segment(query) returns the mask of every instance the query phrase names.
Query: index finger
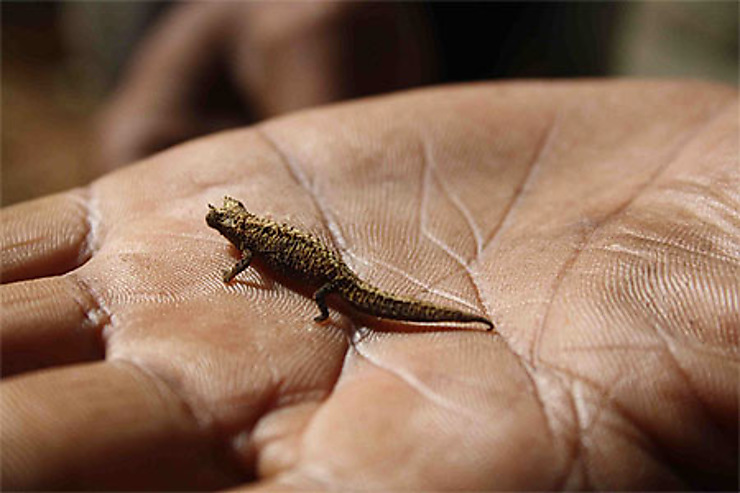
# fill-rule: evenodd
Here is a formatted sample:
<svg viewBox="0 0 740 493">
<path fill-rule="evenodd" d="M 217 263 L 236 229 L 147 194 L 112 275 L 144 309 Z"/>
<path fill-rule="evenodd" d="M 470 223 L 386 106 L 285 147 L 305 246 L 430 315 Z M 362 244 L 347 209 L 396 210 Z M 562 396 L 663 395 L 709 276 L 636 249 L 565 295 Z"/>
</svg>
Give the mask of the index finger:
<svg viewBox="0 0 740 493">
<path fill-rule="evenodd" d="M 86 189 L 77 189 L 4 208 L 0 212 L 0 231 L 2 259 L 0 266 L 0 281 L 4 283 L 65 273 L 83 264 L 91 255 L 92 226 L 94 221 L 90 206 L 90 199 Z"/>
</svg>

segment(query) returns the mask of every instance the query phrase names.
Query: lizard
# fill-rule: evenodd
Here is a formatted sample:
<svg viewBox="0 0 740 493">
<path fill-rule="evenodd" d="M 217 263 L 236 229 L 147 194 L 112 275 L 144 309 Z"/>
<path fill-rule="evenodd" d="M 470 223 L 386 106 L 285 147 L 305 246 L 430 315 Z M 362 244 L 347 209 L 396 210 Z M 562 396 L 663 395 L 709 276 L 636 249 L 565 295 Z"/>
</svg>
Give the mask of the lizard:
<svg viewBox="0 0 740 493">
<path fill-rule="evenodd" d="M 489 332 L 495 325 L 485 317 L 422 301 L 398 296 L 384 291 L 364 281 L 347 266 L 345 262 L 317 237 L 292 226 L 252 214 L 236 199 L 226 196 L 220 209 L 208 203 L 209 210 L 206 216 L 206 224 L 215 229 L 228 240 L 241 252 L 242 256 L 231 269 L 223 271 L 223 281 L 228 284 L 239 274 L 248 268 L 253 257 L 257 256 L 272 268 L 284 274 L 301 278 L 320 286 L 313 295 L 320 312 L 314 319 L 317 323 L 325 321 L 329 316 L 326 298 L 333 293 L 339 296 L 355 309 L 375 317 L 410 322 L 454 322 L 465 323 L 478 322 L 486 325 Z"/>
</svg>

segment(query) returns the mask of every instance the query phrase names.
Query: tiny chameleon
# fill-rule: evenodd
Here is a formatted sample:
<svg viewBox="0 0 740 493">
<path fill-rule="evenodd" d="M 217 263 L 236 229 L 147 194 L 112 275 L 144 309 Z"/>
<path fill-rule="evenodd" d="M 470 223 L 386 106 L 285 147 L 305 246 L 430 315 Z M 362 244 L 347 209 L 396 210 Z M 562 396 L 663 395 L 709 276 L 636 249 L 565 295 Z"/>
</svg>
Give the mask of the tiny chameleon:
<svg viewBox="0 0 740 493">
<path fill-rule="evenodd" d="M 223 207 L 217 208 L 210 204 L 206 219 L 207 224 L 218 231 L 242 253 L 242 258 L 229 270 L 223 272 L 223 282 L 228 283 L 249 266 L 253 257 L 258 256 L 270 267 L 287 275 L 301 278 L 320 286 L 313 297 L 321 313 L 313 319 L 317 322 L 325 321 L 329 315 L 326 301 L 327 295 L 335 293 L 359 311 L 375 317 L 412 322 L 456 322 L 465 323 L 478 322 L 486 325 L 489 331 L 493 329 L 493 323 L 485 317 L 413 299 L 407 299 L 382 291 L 359 278 L 338 256 L 316 237 L 291 226 L 255 215 L 247 211 L 242 203 L 230 197 L 224 197 Z"/>
</svg>

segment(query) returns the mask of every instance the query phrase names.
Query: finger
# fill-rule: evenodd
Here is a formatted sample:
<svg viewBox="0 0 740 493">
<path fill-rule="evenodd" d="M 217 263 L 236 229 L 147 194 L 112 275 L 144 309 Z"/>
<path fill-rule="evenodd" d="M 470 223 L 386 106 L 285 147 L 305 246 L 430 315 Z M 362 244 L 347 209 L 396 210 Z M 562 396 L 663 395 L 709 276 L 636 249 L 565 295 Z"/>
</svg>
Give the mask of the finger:
<svg viewBox="0 0 740 493">
<path fill-rule="evenodd" d="M 2 263 L 0 269 L 0 279 L 5 283 L 21 280 L 64 273 L 80 265 L 90 257 L 90 217 L 86 192 L 81 189 L 54 195 L 5 208 L 0 211 L 0 233 L 2 253 Z"/>
<path fill-rule="evenodd" d="M 400 88 L 417 86 L 431 81 L 435 70 L 433 56 L 435 50 L 424 13 L 411 5 L 373 4 L 350 2 L 312 2 L 286 6 L 279 3 L 254 3 L 249 11 L 247 29 L 238 30 L 234 65 L 239 87 L 251 101 L 255 101 L 260 116 L 267 117 L 357 96 L 385 92 Z M 377 63 L 368 64 L 367 59 L 374 59 Z"/>
<path fill-rule="evenodd" d="M 109 489 L 194 489 L 227 487 L 245 479 L 226 457 L 226 452 L 214 435 L 198 424 L 193 415 L 178 396 L 159 381 L 127 364 L 94 363 L 69 368 L 42 372 L 11 379 L 1 385 L 3 398 L 0 407 L 3 487 L 8 490 Z"/>
<path fill-rule="evenodd" d="M 201 99 L 215 95 L 209 89 L 213 73 L 217 71 L 224 42 L 234 7 L 227 5 L 195 3 L 175 6 L 143 42 L 118 93 L 104 114 L 101 123 L 99 153 L 100 164 L 108 171 L 210 130 L 197 111 Z"/>
<path fill-rule="evenodd" d="M 101 359 L 105 354 L 101 337 L 102 327 L 108 322 L 108 315 L 73 277 L 52 277 L 0 286 L 0 304 L 3 308 L 3 322 L 0 328 L 0 343 L 3 377 L 50 366 Z"/>
<path fill-rule="evenodd" d="M 322 485 L 315 482 L 311 483 L 297 480 L 293 483 L 286 480 L 278 479 L 269 479 L 256 483 L 243 485 L 228 491 L 234 493 L 238 492 L 249 493 L 264 492 L 303 491 L 320 491 L 330 489 L 328 485 Z"/>
</svg>

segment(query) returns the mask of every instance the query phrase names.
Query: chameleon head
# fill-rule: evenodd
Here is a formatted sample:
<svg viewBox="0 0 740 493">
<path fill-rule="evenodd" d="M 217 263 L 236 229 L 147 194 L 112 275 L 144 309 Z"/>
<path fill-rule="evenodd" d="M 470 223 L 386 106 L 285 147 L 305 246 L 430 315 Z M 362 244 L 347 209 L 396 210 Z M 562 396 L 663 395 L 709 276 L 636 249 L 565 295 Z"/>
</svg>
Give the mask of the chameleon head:
<svg viewBox="0 0 740 493">
<path fill-rule="evenodd" d="M 252 248 L 249 239 L 262 233 L 265 228 L 275 224 L 270 220 L 259 217 L 247 211 L 243 204 L 237 200 L 227 196 L 225 196 L 221 207 L 215 207 L 209 203 L 209 210 L 206 216 L 206 223 L 211 227 L 218 231 L 238 248 Z"/>
<path fill-rule="evenodd" d="M 218 207 L 208 204 L 209 210 L 206 216 L 206 223 L 211 227 L 217 230 L 230 240 L 236 229 L 240 227 L 245 221 L 254 216 L 246 210 L 243 204 L 237 200 L 227 196 L 224 198 L 222 207 Z"/>
</svg>

